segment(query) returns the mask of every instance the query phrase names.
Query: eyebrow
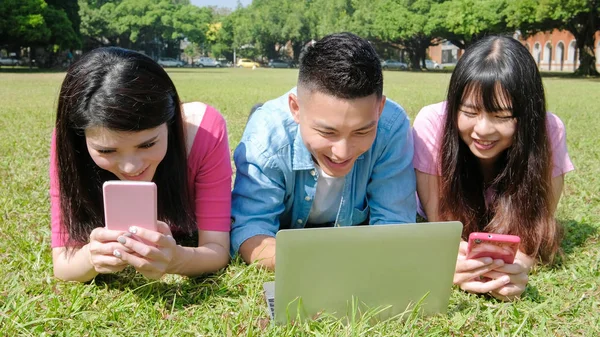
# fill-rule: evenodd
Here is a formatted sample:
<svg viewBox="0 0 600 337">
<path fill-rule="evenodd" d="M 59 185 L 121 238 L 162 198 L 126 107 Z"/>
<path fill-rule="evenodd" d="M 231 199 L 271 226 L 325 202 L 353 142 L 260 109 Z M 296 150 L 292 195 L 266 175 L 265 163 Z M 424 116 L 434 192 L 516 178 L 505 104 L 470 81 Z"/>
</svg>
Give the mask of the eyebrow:
<svg viewBox="0 0 600 337">
<path fill-rule="evenodd" d="M 155 136 L 135 146 L 136 147 L 141 147 L 153 142 L 160 136 L 158 135 Z M 98 150 L 115 150 L 115 148 L 101 146 L 93 143 L 90 143 L 91 146 Z"/>
<path fill-rule="evenodd" d="M 475 105 L 471 104 L 463 103 L 460 105 L 467 108 L 476 110 L 480 108 L 480 106 Z M 508 111 L 512 111 L 512 108 L 510 107 L 499 107 L 502 109 L 498 111 L 493 111 L 495 112 Z"/>
<path fill-rule="evenodd" d="M 328 126 L 319 122 L 315 122 L 315 123 L 314 127 L 321 128 L 319 129 L 324 129 L 330 131 L 336 131 L 338 130 L 330 126 Z M 364 131 L 370 129 L 375 126 L 377 122 L 375 121 L 371 121 L 370 123 L 358 129 L 352 131 L 355 132 L 360 131 Z"/>
</svg>

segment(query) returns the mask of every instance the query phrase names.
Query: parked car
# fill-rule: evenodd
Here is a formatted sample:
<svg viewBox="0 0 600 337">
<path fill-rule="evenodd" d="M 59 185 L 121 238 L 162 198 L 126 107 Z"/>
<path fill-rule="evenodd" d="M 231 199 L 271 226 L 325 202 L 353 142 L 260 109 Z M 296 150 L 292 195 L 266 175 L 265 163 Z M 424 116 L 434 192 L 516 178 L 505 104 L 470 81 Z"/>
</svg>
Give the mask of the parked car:
<svg viewBox="0 0 600 337">
<path fill-rule="evenodd" d="M 426 69 L 443 69 L 443 66 L 442 66 L 436 62 L 432 60 L 427 59 L 425 62 Z"/>
<path fill-rule="evenodd" d="M 256 68 L 260 67 L 259 63 L 247 58 L 240 58 L 239 60 L 238 58 L 237 65 L 235 65 L 239 68 L 252 68 L 256 67 Z"/>
<path fill-rule="evenodd" d="M 10 58 L 10 57 L 8 58 L 0 58 L 0 66 L 13 66 L 13 67 L 19 64 L 19 60 L 15 58 Z"/>
<path fill-rule="evenodd" d="M 186 65 L 183 61 L 174 59 L 175 58 L 161 58 L 156 62 L 163 67 L 182 67 Z"/>
<path fill-rule="evenodd" d="M 226 59 L 220 59 L 216 61 L 222 66 L 220 67 L 231 67 L 233 66 L 232 62 Z"/>
<path fill-rule="evenodd" d="M 200 57 L 199 59 L 195 61 L 194 66 L 201 67 L 221 67 L 221 64 L 214 59 L 209 57 Z"/>
<path fill-rule="evenodd" d="M 397 60 L 389 59 L 381 62 L 381 65 L 384 70 L 391 69 L 404 70 L 408 69 L 408 64 L 404 63 Z"/>
<path fill-rule="evenodd" d="M 294 63 L 291 61 L 279 59 L 270 59 L 268 63 L 268 67 L 273 68 L 292 68 L 294 67 Z"/>
</svg>

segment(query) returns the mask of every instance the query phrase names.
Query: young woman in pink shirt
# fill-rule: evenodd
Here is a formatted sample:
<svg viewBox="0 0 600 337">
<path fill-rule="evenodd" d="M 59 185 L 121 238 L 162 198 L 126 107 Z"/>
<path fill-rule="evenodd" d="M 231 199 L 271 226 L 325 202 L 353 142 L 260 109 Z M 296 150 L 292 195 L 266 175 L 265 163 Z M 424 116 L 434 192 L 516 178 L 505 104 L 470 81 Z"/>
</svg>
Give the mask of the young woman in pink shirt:
<svg viewBox="0 0 600 337">
<path fill-rule="evenodd" d="M 69 68 L 61 88 L 51 149 L 50 180 L 53 261 L 55 277 L 65 280 L 88 281 L 100 273 L 115 273 L 130 265 L 147 277 L 156 279 L 167 273 L 193 276 L 218 270 L 228 264 L 231 199 L 231 168 L 227 132 L 224 119 L 214 108 L 198 102 L 182 104 L 171 80 L 165 71 L 149 57 L 132 51 L 118 48 L 99 48 L 85 55 Z M 104 229 L 102 182 L 118 179 L 152 181 L 157 185 L 158 207 L 158 232 L 135 227 L 129 233 Z M 135 240 L 131 232 L 151 244 Z"/>
<path fill-rule="evenodd" d="M 547 112 L 542 81 L 534 59 L 521 43 L 512 38 L 493 36 L 482 39 L 467 49 L 459 61 L 451 77 L 446 101 L 423 108 L 415 119 L 413 128 L 415 144 L 414 166 L 416 170 L 418 196 L 421 204 L 420 211 L 429 221 L 448 220 L 459 220 L 464 224 L 463 239 L 473 232 L 486 232 L 517 235 L 521 237 L 521 245 L 513 265 L 489 258 L 466 259 L 467 242 L 461 242 L 455 273 L 454 282 L 464 290 L 475 293 L 489 293 L 498 299 L 509 300 L 522 295 L 528 281 L 528 272 L 536 261 L 550 262 L 560 248 L 561 230 L 553 217 L 563 188 L 564 174 L 574 169 L 567 153 L 564 125 L 558 117 Z"/>
</svg>

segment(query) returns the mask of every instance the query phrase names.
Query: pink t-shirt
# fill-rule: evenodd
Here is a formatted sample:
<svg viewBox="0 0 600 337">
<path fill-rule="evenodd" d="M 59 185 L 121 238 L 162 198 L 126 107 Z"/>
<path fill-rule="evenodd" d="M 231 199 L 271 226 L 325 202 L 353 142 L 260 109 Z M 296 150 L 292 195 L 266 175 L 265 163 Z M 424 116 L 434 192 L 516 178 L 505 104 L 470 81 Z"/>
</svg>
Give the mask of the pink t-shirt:
<svg viewBox="0 0 600 337">
<path fill-rule="evenodd" d="M 416 117 L 413 124 L 414 147 L 415 147 L 413 162 L 414 168 L 422 172 L 433 175 L 440 175 L 440 164 L 438 161 L 438 157 L 446 114 L 446 101 L 423 107 Z M 561 175 L 573 170 L 574 168 L 567 151 L 565 127 L 561 120 L 554 114 L 548 112 L 546 119 L 547 133 L 550 140 L 551 152 L 553 164 L 552 175 L 554 177 Z"/>
<path fill-rule="evenodd" d="M 187 103 L 182 106 L 187 122 L 198 126 L 188 157 L 188 182 L 190 191 L 194 197 L 195 212 L 198 230 L 229 232 L 231 220 L 231 185 L 232 173 L 226 123 L 221 114 L 213 107 L 199 103 Z M 53 134 L 51 143 L 50 164 L 50 187 L 52 235 L 51 242 L 52 248 L 65 246 L 68 239 L 68 235 L 61 223 L 60 194 L 58 179 L 55 138 Z"/>
<path fill-rule="evenodd" d="M 446 101 L 427 106 L 421 109 L 413 122 L 414 150 L 413 164 L 415 169 L 427 174 L 439 176 L 441 171 L 438 154 L 440 149 L 441 140 L 446 114 Z M 550 140 L 551 153 L 553 165 L 552 172 L 553 177 L 561 175 L 573 170 L 574 168 L 567 151 L 565 127 L 561 120 L 555 115 L 549 112 L 546 114 L 546 121 L 547 133 Z M 425 216 L 422 206 L 418 201 L 418 211 L 420 215 Z M 486 202 L 488 201 L 492 191 L 488 190 L 486 193 Z"/>
</svg>

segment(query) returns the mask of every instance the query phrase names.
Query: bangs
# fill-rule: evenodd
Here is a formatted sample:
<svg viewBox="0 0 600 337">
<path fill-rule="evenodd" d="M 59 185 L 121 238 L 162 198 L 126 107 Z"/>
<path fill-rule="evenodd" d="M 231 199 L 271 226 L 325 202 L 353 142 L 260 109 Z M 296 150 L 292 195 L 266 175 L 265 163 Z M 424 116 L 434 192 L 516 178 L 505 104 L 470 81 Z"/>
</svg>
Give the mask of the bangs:
<svg viewBox="0 0 600 337">
<path fill-rule="evenodd" d="M 85 118 L 89 119 L 83 124 L 87 126 L 100 126 L 119 131 L 139 131 L 153 128 L 172 121 L 177 113 L 177 95 L 164 87 L 167 85 L 159 86 L 155 84 L 156 80 L 138 71 L 138 76 L 132 79 L 125 77 L 117 79 L 122 83 L 112 86 L 105 85 L 101 88 L 91 97 Z"/>
<path fill-rule="evenodd" d="M 500 82 L 495 79 L 483 79 L 469 82 L 465 87 L 462 95 L 460 104 L 468 106 L 479 111 L 485 111 L 489 113 L 492 113 L 504 111 L 509 111 L 513 112 L 513 102 L 512 95 L 504 88 Z"/>
</svg>

